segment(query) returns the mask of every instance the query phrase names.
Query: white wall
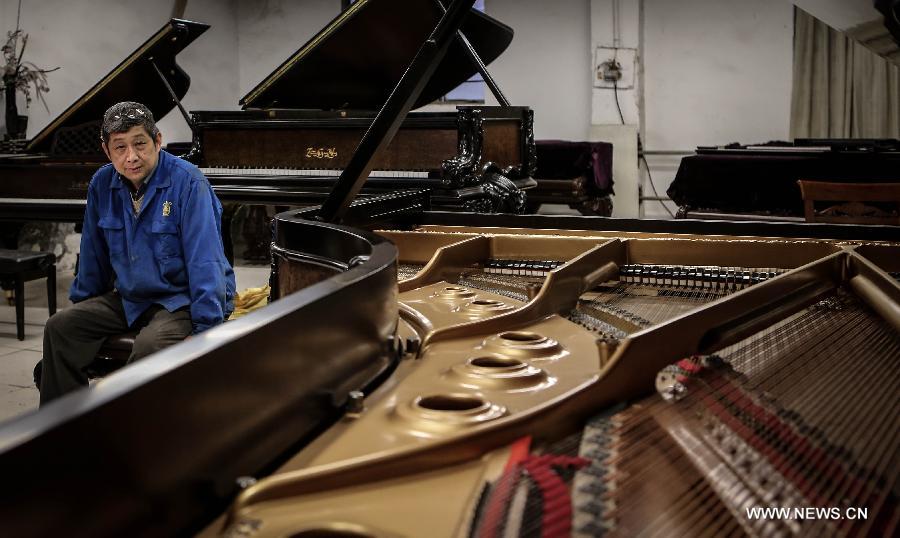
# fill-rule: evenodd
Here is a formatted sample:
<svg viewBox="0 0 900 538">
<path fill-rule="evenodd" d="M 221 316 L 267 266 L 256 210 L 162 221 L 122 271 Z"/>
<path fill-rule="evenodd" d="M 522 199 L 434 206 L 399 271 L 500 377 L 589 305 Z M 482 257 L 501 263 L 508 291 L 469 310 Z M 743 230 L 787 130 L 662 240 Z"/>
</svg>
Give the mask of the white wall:
<svg viewBox="0 0 900 538">
<path fill-rule="evenodd" d="M 45 68 L 60 66 L 60 70 L 47 75 L 51 91 L 45 96 L 49 112 L 35 99 L 27 112 L 21 100 L 20 112 L 29 115 L 27 137 L 33 136 L 89 89 L 161 27 L 170 17 L 174 2 L 149 2 L 137 0 L 92 0 L 88 2 L 76 2 L 61 0 L 23 1 L 20 25 L 29 35 L 25 59 Z M 187 109 L 201 105 L 207 108 L 237 106 L 237 80 L 235 26 L 233 1 L 194 0 L 189 3 L 184 17 L 215 25 L 177 57 L 177 62 L 191 77 L 192 83 L 184 102 Z M 165 140 L 190 140 L 190 132 L 176 109 L 159 123 Z M 17 0 L 0 0 L 0 32 L 15 27 Z M 0 123 L 6 123 L 1 113 Z"/>
<path fill-rule="evenodd" d="M 643 0 L 643 64 L 644 77 L 643 140 L 645 150 L 679 150 L 692 151 L 699 145 L 719 145 L 731 142 L 754 143 L 777 139 L 788 140 L 792 75 L 793 6 L 784 0 L 681 0 Z M 678 156 L 652 155 L 647 156 L 659 194 L 663 196 L 677 169 Z M 644 205 L 646 216 L 665 216 L 659 204 L 650 201 Z M 644 182 L 644 194 L 651 194 L 649 184 Z"/>
<path fill-rule="evenodd" d="M 531 106 L 535 113 L 535 137 L 543 139 L 560 139 L 583 140 L 588 136 L 590 125 L 590 95 L 591 73 L 589 0 L 485 0 L 485 13 L 512 27 L 516 33 L 508 50 L 487 67 L 512 104 Z M 489 92 L 485 92 L 488 104 L 497 104 Z"/>
<path fill-rule="evenodd" d="M 592 0 L 590 8 L 591 32 L 591 117 L 592 125 L 590 139 L 613 143 L 613 175 L 614 179 L 613 212 L 614 217 L 637 218 L 640 212 L 639 203 L 640 182 L 638 168 L 637 135 L 641 121 L 641 109 L 640 102 L 642 87 L 640 48 L 640 26 L 641 22 L 639 2 L 616 0 Z M 609 48 L 614 49 L 613 57 L 623 66 L 623 79 L 614 87 L 599 87 L 597 73 L 599 64 L 609 59 Z"/>
<path fill-rule="evenodd" d="M 592 123 L 596 125 L 621 125 L 623 117 L 625 124 L 638 125 L 640 121 L 641 74 L 638 69 L 630 68 L 634 76 L 629 80 L 623 80 L 618 88 L 596 88 L 595 73 L 597 65 L 602 59 L 597 57 L 597 47 L 609 48 L 640 49 L 640 17 L 639 2 L 634 0 L 592 0 L 590 9 L 591 31 L 591 45 Z M 640 55 L 638 54 L 637 62 L 640 67 Z M 617 54 L 617 61 L 623 62 Z M 614 18 L 618 18 L 618 22 L 614 23 Z M 618 115 L 620 107 L 622 116 Z M 618 106 L 615 99 L 618 95 Z M 618 3 L 618 8 L 613 6 Z"/>
<path fill-rule="evenodd" d="M 237 2 L 238 39 L 237 44 L 237 61 L 239 68 L 239 98 L 244 96 L 276 68 L 340 13 L 341 0 L 243 0 Z"/>
<path fill-rule="evenodd" d="M 178 55 L 176 61 L 191 78 L 191 87 L 182 102 L 186 110 L 236 110 L 239 96 L 237 55 L 238 31 L 235 6 L 238 0 L 189 0 L 184 15 L 185 19 L 208 23 L 212 27 Z M 168 140 L 190 142 L 191 131 L 176 108 L 159 123 L 160 129 Z"/>
<path fill-rule="evenodd" d="M 793 4 L 835 29 L 844 31 L 858 25 L 872 21 L 883 21 L 883 15 L 875 9 L 873 0 L 788 0 Z"/>
<path fill-rule="evenodd" d="M 680 0 L 645 0 L 644 31 L 645 144 L 650 149 L 692 149 L 698 145 L 721 144 L 734 141 L 759 142 L 788 136 L 792 71 L 793 7 L 783 0 Z"/>
</svg>

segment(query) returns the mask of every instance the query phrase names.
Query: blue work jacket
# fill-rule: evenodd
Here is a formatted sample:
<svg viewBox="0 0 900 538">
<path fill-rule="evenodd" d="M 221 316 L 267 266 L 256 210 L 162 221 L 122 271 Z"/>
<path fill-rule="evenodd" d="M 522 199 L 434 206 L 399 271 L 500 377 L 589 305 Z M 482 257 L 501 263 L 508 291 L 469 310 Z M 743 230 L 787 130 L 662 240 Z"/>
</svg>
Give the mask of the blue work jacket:
<svg viewBox="0 0 900 538">
<path fill-rule="evenodd" d="M 234 272 L 224 255 L 221 232 L 222 207 L 208 181 L 196 166 L 161 150 L 157 166 L 148 178 L 140 212 L 135 216 L 128 182 L 109 164 L 99 168 L 90 182 L 82 234 L 79 269 L 70 291 L 70 299 L 75 303 L 116 289 L 122 298 L 128 324 L 132 325 L 150 305 L 159 304 L 171 312 L 189 305 L 194 335 L 224 321 L 232 311 L 235 288 Z"/>
</svg>

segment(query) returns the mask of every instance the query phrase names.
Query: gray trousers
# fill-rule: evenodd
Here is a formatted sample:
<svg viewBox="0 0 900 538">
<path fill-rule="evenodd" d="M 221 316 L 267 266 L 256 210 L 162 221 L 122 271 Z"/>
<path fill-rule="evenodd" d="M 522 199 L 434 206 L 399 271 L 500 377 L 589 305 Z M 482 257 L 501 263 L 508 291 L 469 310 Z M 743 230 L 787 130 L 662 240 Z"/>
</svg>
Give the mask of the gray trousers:
<svg viewBox="0 0 900 538">
<path fill-rule="evenodd" d="M 107 337 L 138 329 L 129 363 L 181 341 L 193 331 L 189 308 L 170 313 L 162 306 L 154 305 L 141 315 L 131 328 L 127 323 L 121 299 L 117 292 L 113 291 L 100 296 L 91 298 L 59 311 L 48 319 L 44 332 L 42 371 L 40 385 L 40 405 L 44 404 L 66 393 L 87 385 L 88 379 L 83 369 L 93 361 Z"/>
</svg>

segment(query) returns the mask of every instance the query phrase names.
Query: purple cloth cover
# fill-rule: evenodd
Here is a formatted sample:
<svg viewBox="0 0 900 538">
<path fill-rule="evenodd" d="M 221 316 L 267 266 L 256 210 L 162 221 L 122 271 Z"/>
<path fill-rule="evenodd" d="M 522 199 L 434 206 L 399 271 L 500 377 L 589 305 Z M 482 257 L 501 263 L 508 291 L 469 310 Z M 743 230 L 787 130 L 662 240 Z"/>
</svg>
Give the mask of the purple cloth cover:
<svg viewBox="0 0 900 538">
<path fill-rule="evenodd" d="M 536 140 L 537 168 L 535 177 L 539 179 L 568 179 L 579 176 L 584 176 L 593 187 L 602 195 L 613 193 L 612 160 L 612 143 L 596 142 L 553 140 Z"/>
</svg>

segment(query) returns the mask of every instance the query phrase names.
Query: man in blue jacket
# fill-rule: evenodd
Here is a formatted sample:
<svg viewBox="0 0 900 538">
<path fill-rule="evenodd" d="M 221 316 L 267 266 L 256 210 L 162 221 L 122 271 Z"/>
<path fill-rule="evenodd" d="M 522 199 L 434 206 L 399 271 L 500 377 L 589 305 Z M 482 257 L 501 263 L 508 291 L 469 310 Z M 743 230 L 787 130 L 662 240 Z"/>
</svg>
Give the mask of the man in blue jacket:
<svg viewBox="0 0 900 538">
<path fill-rule="evenodd" d="M 221 233 L 222 208 L 208 181 L 195 166 L 160 149 L 162 138 L 149 109 L 138 103 L 124 101 L 109 108 L 104 115 L 101 131 L 102 146 L 111 163 L 99 168 L 90 182 L 83 228 L 78 272 L 69 295 L 74 305 L 53 315 L 45 326 L 43 365 L 40 387 L 42 405 L 89 382 L 82 369 L 92 361 L 108 336 L 139 328 L 129 363 L 223 322 L 232 311 L 235 288 L 234 273 L 224 254 Z"/>
</svg>

